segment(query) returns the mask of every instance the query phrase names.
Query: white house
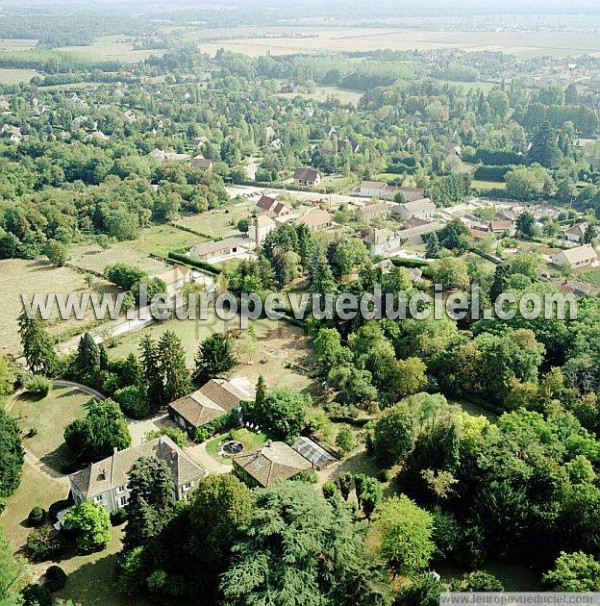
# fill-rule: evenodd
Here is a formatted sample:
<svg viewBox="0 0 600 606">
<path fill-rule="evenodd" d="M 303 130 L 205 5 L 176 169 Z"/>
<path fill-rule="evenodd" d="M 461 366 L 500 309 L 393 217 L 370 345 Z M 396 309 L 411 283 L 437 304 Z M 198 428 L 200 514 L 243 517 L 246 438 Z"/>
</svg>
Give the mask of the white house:
<svg viewBox="0 0 600 606">
<path fill-rule="evenodd" d="M 391 210 L 393 215 L 399 215 L 402 219 L 407 220 L 415 218 L 424 220 L 428 220 L 432 219 L 436 210 L 435 204 L 428 198 L 422 198 L 422 199 L 399 204 Z"/>
<path fill-rule="evenodd" d="M 596 263 L 598 258 L 597 254 L 591 244 L 577 247 L 562 251 L 556 254 L 551 257 L 552 263 L 559 266 L 565 266 L 571 269 L 578 269 L 586 267 Z"/>
<path fill-rule="evenodd" d="M 561 237 L 566 240 L 576 243 L 583 243 L 588 223 L 577 223 L 571 227 L 561 232 Z"/>
</svg>

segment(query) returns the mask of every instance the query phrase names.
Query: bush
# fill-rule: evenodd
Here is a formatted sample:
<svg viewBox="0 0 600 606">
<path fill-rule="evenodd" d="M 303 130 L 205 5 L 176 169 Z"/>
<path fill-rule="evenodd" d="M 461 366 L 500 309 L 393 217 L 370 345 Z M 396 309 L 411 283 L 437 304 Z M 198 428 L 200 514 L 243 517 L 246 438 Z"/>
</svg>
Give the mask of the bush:
<svg viewBox="0 0 600 606">
<path fill-rule="evenodd" d="M 107 510 L 101 505 L 90 502 L 85 502 L 76 505 L 67 512 L 64 519 L 64 529 L 74 537 L 77 551 L 82 554 L 90 553 L 104 549 L 107 545 L 110 539 L 110 519 Z"/>
<path fill-rule="evenodd" d="M 47 570 L 45 575 L 46 579 L 44 586 L 48 591 L 53 592 L 59 591 L 65 587 L 67 579 L 67 575 L 61 567 L 55 565 L 51 565 Z"/>
<path fill-rule="evenodd" d="M 183 431 L 179 429 L 172 427 L 163 427 L 163 428 L 152 430 L 146 433 L 145 437 L 147 441 L 152 440 L 161 436 L 166 436 L 170 438 L 176 445 L 182 448 L 186 445 L 188 439 L 187 434 Z"/>
<path fill-rule="evenodd" d="M 35 561 L 40 561 L 50 559 L 62 552 L 63 544 L 60 534 L 52 526 L 46 525 L 34 530 L 28 535 L 26 543 L 26 552 L 29 557 Z"/>
<path fill-rule="evenodd" d="M 357 445 L 356 439 L 353 432 L 347 427 L 342 427 L 339 431 L 336 437 L 336 446 L 342 451 L 346 453 L 351 451 L 355 449 Z"/>
<path fill-rule="evenodd" d="M 150 412 L 150 408 L 146 399 L 142 388 L 138 386 L 132 385 L 117 390 L 114 394 L 113 398 L 119 405 L 123 413 L 129 418 L 138 420 L 146 418 Z"/>
<path fill-rule="evenodd" d="M 112 526 L 118 526 L 126 522 L 127 518 L 127 512 L 124 508 L 120 508 L 110 513 L 110 519 Z"/>
<path fill-rule="evenodd" d="M 22 592 L 23 602 L 24 606 L 52 606 L 53 600 L 49 590 L 38 584 L 30 584 L 25 587 Z"/>
<path fill-rule="evenodd" d="M 30 512 L 28 516 L 28 523 L 32 526 L 36 528 L 40 526 L 44 523 L 46 517 L 46 513 L 44 509 L 36 505 Z"/>
<path fill-rule="evenodd" d="M 42 398 L 47 396 L 52 386 L 51 381 L 45 377 L 38 375 L 36 375 L 25 384 L 25 388 L 27 392 L 33 394 Z"/>
<path fill-rule="evenodd" d="M 0 516 L 3 514 L 6 509 L 8 505 L 8 504 L 7 500 L 3 497 L 0 497 Z"/>
</svg>

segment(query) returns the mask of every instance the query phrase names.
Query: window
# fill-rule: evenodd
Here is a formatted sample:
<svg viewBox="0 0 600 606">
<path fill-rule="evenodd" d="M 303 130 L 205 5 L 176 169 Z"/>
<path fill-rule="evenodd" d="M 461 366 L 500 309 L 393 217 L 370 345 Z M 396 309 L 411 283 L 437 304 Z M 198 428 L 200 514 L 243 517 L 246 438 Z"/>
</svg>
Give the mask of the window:
<svg viewBox="0 0 600 606">
<path fill-rule="evenodd" d="M 117 493 L 121 493 L 126 491 L 128 487 L 128 485 L 126 484 L 118 487 L 117 488 Z"/>
<path fill-rule="evenodd" d="M 192 482 L 187 482 L 189 483 L 185 483 L 182 487 L 182 490 L 185 491 L 189 490 L 191 489 L 193 484 Z"/>
<path fill-rule="evenodd" d="M 95 497 L 94 496 L 93 501 L 95 503 L 102 503 L 103 501 L 103 496 L 101 495 L 99 495 Z"/>
<path fill-rule="evenodd" d="M 119 497 L 117 500 L 119 507 L 123 507 L 127 505 L 129 500 L 130 499 L 126 496 L 122 496 L 124 497 Z"/>
</svg>

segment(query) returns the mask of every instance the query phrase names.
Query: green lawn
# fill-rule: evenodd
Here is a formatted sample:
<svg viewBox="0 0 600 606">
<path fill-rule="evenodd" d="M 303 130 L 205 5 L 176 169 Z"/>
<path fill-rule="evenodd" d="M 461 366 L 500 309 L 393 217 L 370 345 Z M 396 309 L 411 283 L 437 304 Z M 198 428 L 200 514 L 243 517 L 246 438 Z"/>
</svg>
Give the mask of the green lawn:
<svg viewBox="0 0 600 606">
<path fill-rule="evenodd" d="M 26 436 L 30 428 L 35 428 L 38 432 L 34 437 L 25 437 L 25 447 L 44 463 L 57 470 L 64 470 L 69 461 L 69 454 L 63 438 L 64 429 L 74 420 L 85 416 L 86 412 L 82 406 L 92 398 L 88 395 L 72 388 L 62 387 L 52 389 L 48 396 L 40 400 L 33 398 L 28 394 L 21 394 L 12 401 L 10 411 L 12 416 L 16 418 Z"/>
<path fill-rule="evenodd" d="M 194 230 L 212 238 L 221 238 L 232 237 L 241 235 L 236 226 L 238 221 L 243 218 L 250 218 L 252 212 L 256 206 L 256 202 L 250 202 L 242 204 L 235 205 L 181 218 L 175 223 Z M 189 233 L 194 239 L 194 244 L 203 241 L 199 237 Z"/>
<path fill-rule="evenodd" d="M 47 511 L 50 505 L 56 502 L 67 498 L 69 493 L 69 484 L 50 477 L 33 465 L 26 462 L 22 468 L 20 485 L 14 493 L 7 499 L 8 505 L 7 509 L 0 518 L 0 524 L 8 541 L 14 549 L 18 550 L 25 545 L 26 539 L 31 529 L 27 522 L 28 514 L 34 506 L 41 506 Z"/>
<path fill-rule="evenodd" d="M 498 189 L 506 189 L 506 183 L 504 182 L 489 181 L 481 180 L 472 180 L 472 187 L 477 190 Z"/>
<path fill-rule="evenodd" d="M 219 454 L 222 444 L 232 439 L 238 440 L 243 443 L 244 447 L 243 453 L 247 453 L 260 447 L 267 441 L 268 437 L 266 433 L 255 433 L 245 429 L 239 429 L 231 432 L 223 436 L 219 436 L 207 442 L 206 447 L 207 453 L 220 463 L 226 463 L 231 461 L 231 457 L 223 456 Z"/>
</svg>

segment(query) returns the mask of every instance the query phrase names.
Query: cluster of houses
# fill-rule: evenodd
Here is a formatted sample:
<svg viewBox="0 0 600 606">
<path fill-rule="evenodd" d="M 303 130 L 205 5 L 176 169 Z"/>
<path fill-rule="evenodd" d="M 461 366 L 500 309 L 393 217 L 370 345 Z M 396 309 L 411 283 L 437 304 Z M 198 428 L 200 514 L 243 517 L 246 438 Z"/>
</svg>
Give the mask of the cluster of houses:
<svg viewBox="0 0 600 606">
<path fill-rule="evenodd" d="M 92 464 L 69 476 L 71 495 L 75 503 L 91 502 L 104 506 L 110 513 L 127 506 L 130 497 L 129 473 L 135 462 L 142 457 L 152 457 L 165 463 L 172 475 L 172 496 L 175 501 L 188 500 L 200 481 L 208 475 L 208 471 L 168 436 L 164 435 L 123 450 L 115 450 L 111 456 Z M 275 480 L 286 480 L 312 470 L 322 470 L 338 460 L 340 456 L 309 437 L 301 436 L 291 445 L 277 441 L 268 441 L 261 448 L 231 456 L 233 471 L 251 487 L 271 485 Z M 201 388 L 169 404 L 167 413 L 173 422 L 192 435 L 197 428 L 211 423 L 234 409 L 240 411 L 240 402 L 255 399 L 254 388 L 248 380 L 243 378 L 212 379 Z M 59 513 L 57 527 L 62 526 L 65 510 Z"/>
</svg>

